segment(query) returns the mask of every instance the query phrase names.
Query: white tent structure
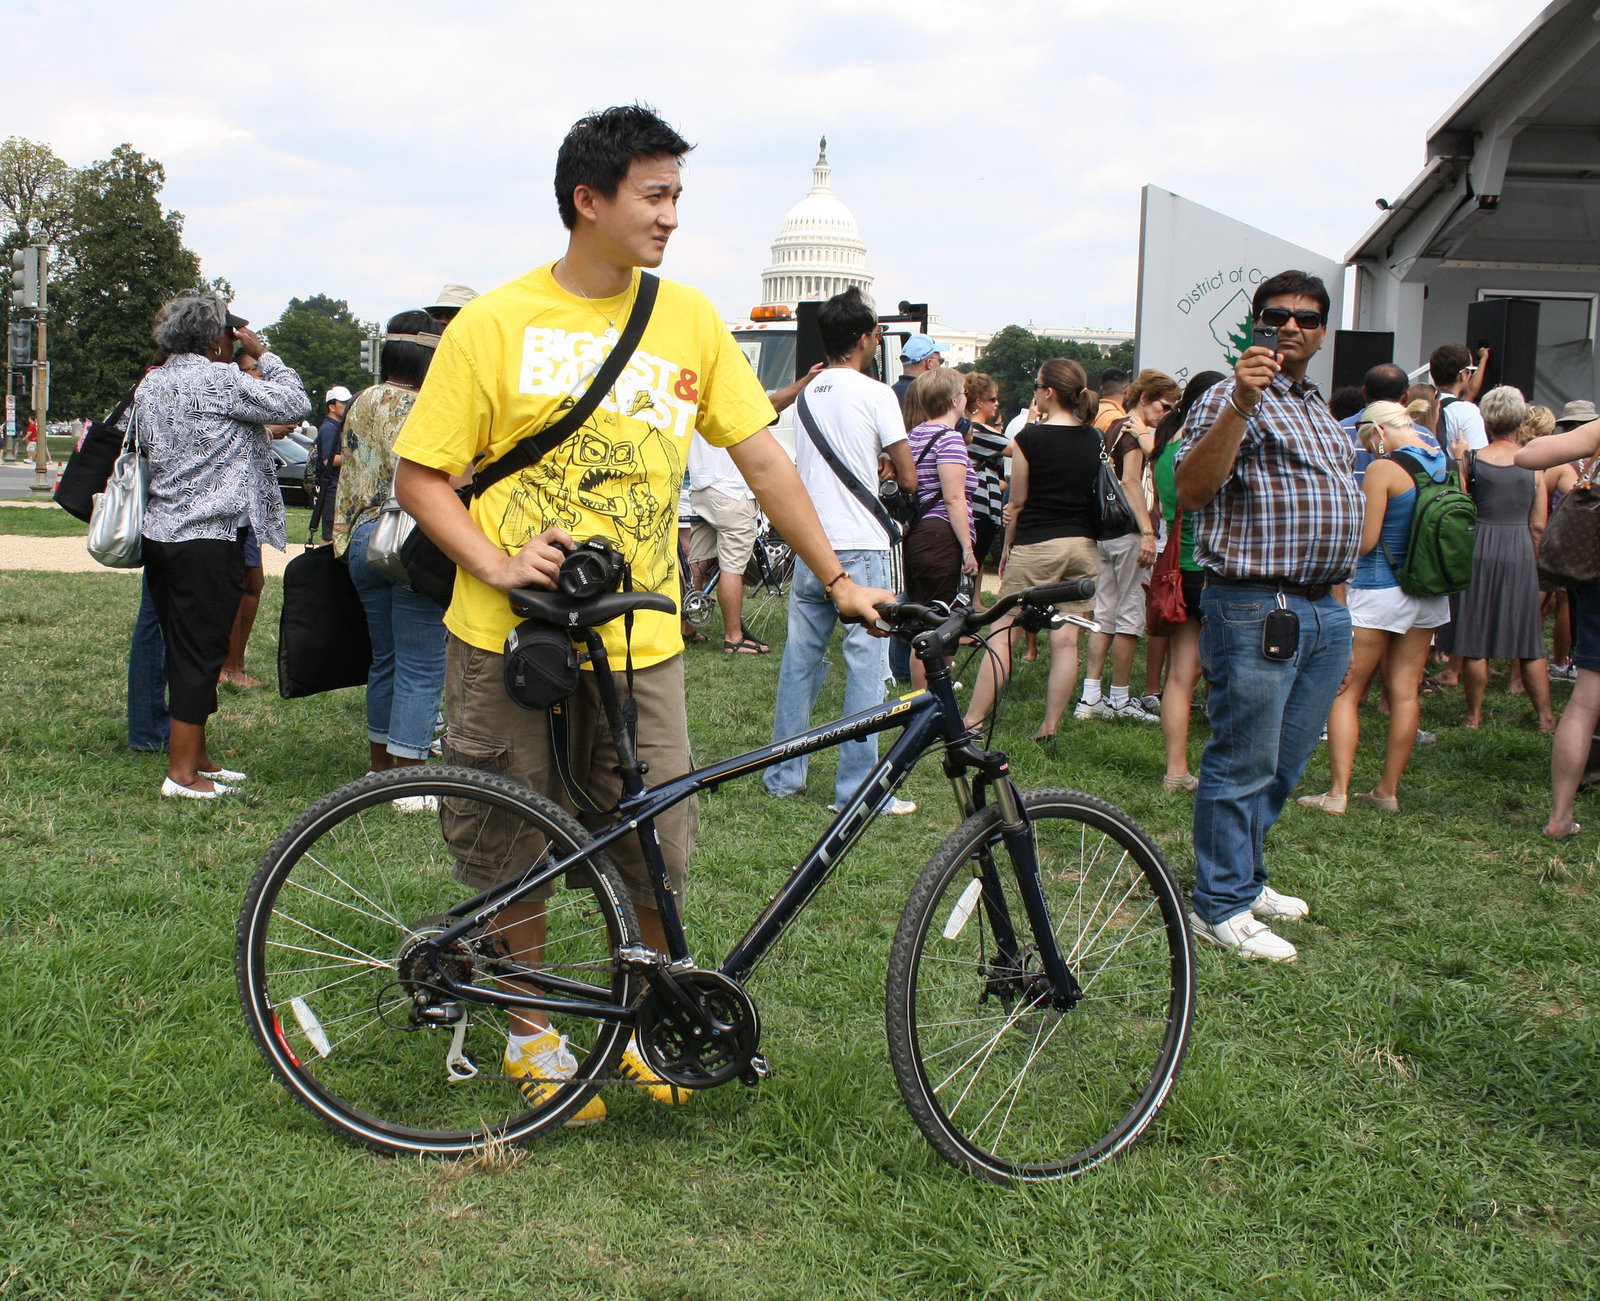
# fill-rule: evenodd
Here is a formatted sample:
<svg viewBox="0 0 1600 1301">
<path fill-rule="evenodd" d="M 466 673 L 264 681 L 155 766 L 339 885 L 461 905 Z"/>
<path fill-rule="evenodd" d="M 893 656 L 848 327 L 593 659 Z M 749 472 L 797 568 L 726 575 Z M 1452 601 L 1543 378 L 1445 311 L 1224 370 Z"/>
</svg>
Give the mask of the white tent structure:
<svg viewBox="0 0 1600 1301">
<path fill-rule="evenodd" d="M 1600 390 L 1595 346 L 1597 305 L 1600 301 L 1600 11 L 1595 0 L 1555 0 L 1496 60 L 1427 134 L 1426 166 L 1345 258 L 1356 271 L 1355 329 L 1394 332 L 1396 362 L 1409 369 L 1424 363 L 1434 347 L 1447 342 L 1465 342 L 1468 303 L 1494 297 L 1532 298 L 1540 303 L 1535 400 L 1556 405 L 1572 398 L 1594 398 Z"/>
</svg>

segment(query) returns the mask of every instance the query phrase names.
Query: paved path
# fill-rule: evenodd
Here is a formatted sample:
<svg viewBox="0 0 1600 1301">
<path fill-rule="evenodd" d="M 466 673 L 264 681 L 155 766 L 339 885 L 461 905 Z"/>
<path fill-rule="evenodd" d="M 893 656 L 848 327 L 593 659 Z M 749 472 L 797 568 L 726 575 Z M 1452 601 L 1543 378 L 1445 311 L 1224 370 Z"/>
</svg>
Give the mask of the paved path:
<svg viewBox="0 0 1600 1301">
<path fill-rule="evenodd" d="M 39 537 L 0 534 L 0 570 L 19 570 L 65 572 L 90 572 L 139 576 L 143 571 L 136 569 L 110 569 L 100 565 L 87 553 L 84 537 Z M 281 576 L 289 559 L 300 553 L 300 546 L 291 544 L 289 552 L 280 552 L 270 547 L 263 548 L 264 569 L 268 575 Z"/>
</svg>

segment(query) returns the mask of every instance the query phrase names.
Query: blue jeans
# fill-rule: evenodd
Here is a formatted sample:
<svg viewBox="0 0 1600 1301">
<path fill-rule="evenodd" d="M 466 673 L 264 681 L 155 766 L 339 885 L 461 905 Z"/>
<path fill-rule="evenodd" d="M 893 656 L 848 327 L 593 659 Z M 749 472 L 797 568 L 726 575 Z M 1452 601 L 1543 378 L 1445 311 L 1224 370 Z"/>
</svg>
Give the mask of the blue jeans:
<svg viewBox="0 0 1600 1301">
<path fill-rule="evenodd" d="M 824 655 L 839 614 L 816 577 L 797 556 L 788 609 L 787 638 L 780 667 L 773 740 L 782 740 L 809 730 L 813 710 L 828 668 Z M 886 640 L 872 636 L 865 627 L 845 626 L 843 652 L 847 675 L 844 700 L 844 715 L 877 706 L 885 699 L 888 664 Z M 877 735 L 839 745 L 834 801 L 842 807 L 869 776 L 878 761 Z M 842 551 L 838 557 L 845 572 L 859 585 L 883 588 L 888 586 L 889 558 L 887 550 Z M 806 785 L 810 755 L 803 755 L 767 768 L 762 779 L 769 792 L 780 797 L 794 794 Z"/>
<path fill-rule="evenodd" d="M 1314 750 L 1351 658 L 1352 635 L 1349 612 L 1329 595 L 1315 602 L 1289 595 L 1286 602 L 1300 620 L 1298 652 L 1291 661 L 1265 659 L 1261 649 L 1264 620 L 1277 601 L 1273 589 L 1207 586 L 1201 594 L 1200 662 L 1208 684 L 1211 737 L 1203 753 L 1194 813 L 1195 886 L 1191 900 L 1197 916 L 1211 924 L 1245 912 L 1267 883 L 1262 844 Z"/>
<path fill-rule="evenodd" d="M 383 745 L 395 757 L 422 760 L 428 757 L 445 676 L 445 632 L 442 608 L 428 598 L 371 567 L 366 560 L 367 545 L 377 521 L 369 519 L 352 532 L 346 556 L 350 574 L 365 609 L 373 656 L 367 685 L 366 706 L 369 741 Z"/>
<path fill-rule="evenodd" d="M 127 693 L 128 745 L 132 750 L 157 751 L 168 749 L 170 737 L 170 715 L 167 698 L 165 643 L 146 576 L 141 579 L 141 599 L 129 653 Z"/>
</svg>

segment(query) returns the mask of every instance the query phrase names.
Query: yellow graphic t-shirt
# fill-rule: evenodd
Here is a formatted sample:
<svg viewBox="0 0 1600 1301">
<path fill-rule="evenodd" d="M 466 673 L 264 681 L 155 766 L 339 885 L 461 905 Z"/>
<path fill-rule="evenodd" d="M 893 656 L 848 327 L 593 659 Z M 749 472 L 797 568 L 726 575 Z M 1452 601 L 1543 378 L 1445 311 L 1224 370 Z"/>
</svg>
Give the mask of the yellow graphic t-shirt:
<svg viewBox="0 0 1600 1301">
<path fill-rule="evenodd" d="M 578 541 L 601 536 L 620 549 L 630 564 L 634 588 L 679 596 L 676 557 L 677 504 L 692 433 L 696 430 L 713 446 L 732 446 L 770 424 L 776 416 L 752 368 L 705 296 L 687 287 L 662 279 L 652 317 L 630 362 L 585 424 L 536 464 L 496 483 L 468 509 L 486 535 L 510 554 L 550 527 L 564 528 Z M 560 288 L 549 264 L 468 303 L 450 324 L 394 450 L 397 456 L 456 476 L 480 458 L 491 464 L 520 440 L 553 424 L 581 396 L 624 329 L 639 280 L 617 298 L 586 300 Z M 459 569 L 445 625 L 471 645 L 499 653 L 516 622 L 506 595 Z M 645 611 L 635 615 L 632 643 L 633 662 L 642 668 L 682 652 L 679 616 Z M 624 653 L 624 622 L 618 620 L 603 629 L 609 655 L 619 667 Z"/>
</svg>

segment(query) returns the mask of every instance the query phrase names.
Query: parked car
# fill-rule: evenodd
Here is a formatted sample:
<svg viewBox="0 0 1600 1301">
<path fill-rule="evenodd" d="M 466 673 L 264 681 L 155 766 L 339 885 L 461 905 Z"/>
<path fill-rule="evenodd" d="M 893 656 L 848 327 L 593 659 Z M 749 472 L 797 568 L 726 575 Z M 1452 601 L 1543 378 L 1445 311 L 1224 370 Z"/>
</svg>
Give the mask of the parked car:
<svg viewBox="0 0 1600 1301">
<path fill-rule="evenodd" d="M 315 428 L 307 422 L 303 421 L 297 426 L 289 430 L 285 436 L 304 448 L 309 449 L 315 446 L 317 432 Z"/>
<path fill-rule="evenodd" d="M 310 468 L 310 451 L 291 436 L 272 440 L 270 445 L 276 465 L 277 479 L 285 505 L 315 507 L 319 487 Z"/>
</svg>

